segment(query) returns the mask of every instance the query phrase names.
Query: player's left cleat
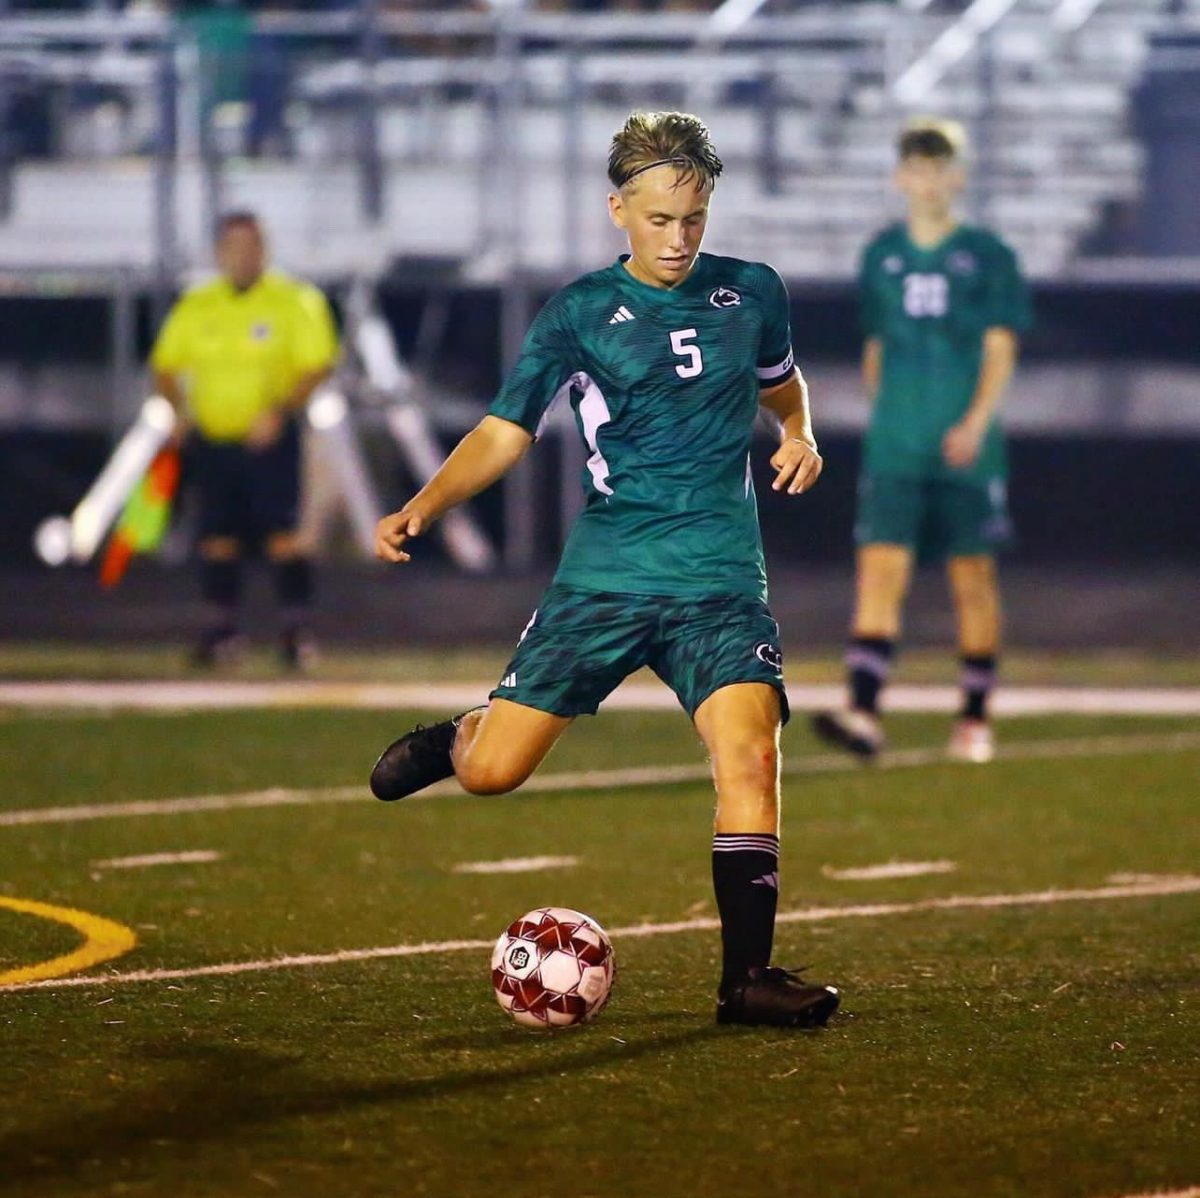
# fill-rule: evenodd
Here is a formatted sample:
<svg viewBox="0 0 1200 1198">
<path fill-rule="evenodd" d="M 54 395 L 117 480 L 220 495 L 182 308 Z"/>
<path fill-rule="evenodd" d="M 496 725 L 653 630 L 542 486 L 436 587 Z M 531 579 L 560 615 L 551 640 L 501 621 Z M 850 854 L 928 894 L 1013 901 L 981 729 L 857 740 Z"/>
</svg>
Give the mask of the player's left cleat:
<svg viewBox="0 0 1200 1198">
<path fill-rule="evenodd" d="M 995 756 L 995 742 L 991 726 L 986 721 L 970 719 L 961 719 L 954 726 L 946 751 L 949 758 L 955 761 L 981 764 L 991 762 Z"/>
<path fill-rule="evenodd" d="M 798 971 L 768 966 L 751 969 L 745 982 L 723 993 L 719 998 L 716 1015 L 717 1023 L 755 1026 L 810 1027 L 824 1026 L 840 1003 L 839 991 L 835 986 L 806 984 L 800 979 Z"/>
<path fill-rule="evenodd" d="M 453 718 L 428 727 L 418 724 L 414 729 L 391 744 L 380 756 L 374 766 L 370 778 L 370 788 L 375 797 L 383 801 L 396 801 L 455 774 L 451 754 L 460 723 L 468 711 Z"/>
</svg>

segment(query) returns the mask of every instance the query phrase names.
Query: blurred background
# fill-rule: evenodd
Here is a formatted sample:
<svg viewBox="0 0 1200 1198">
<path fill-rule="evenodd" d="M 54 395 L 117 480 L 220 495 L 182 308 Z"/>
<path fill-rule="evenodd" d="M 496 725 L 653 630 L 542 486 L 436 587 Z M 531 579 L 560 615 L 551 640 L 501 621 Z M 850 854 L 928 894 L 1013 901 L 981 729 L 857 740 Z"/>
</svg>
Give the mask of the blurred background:
<svg viewBox="0 0 1200 1198">
<path fill-rule="evenodd" d="M 773 263 L 790 283 L 796 353 L 809 379 L 827 473 L 814 493 L 789 505 L 766 492 L 767 432 L 755 464 L 774 603 L 790 647 L 826 651 L 842 642 L 851 598 L 851 531 L 859 438 L 868 412 L 857 374 L 856 256 L 873 231 L 899 213 L 889 185 L 896 131 L 911 113 L 934 113 L 963 120 L 973 140 L 967 216 L 993 225 L 1017 250 L 1033 283 L 1036 320 L 1004 411 L 1012 442 L 1012 503 L 1019 539 L 1006 567 L 1010 642 L 1036 650 L 1131 647 L 1166 655 L 1196 652 L 1200 634 L 1200 3 L 1178 0 L 910 0 L 830 3 L 778 0 L 551 0 L 484 4 L 317 0 L 290 4 L 0 0 L 0 640 L 183 644 L 200 621 L 189 561 L 194 516 L 185 492 L 166 546 L 111 592 L 100 592 L 91 567 L 47 568 L 32 552 L 33 532 L 47 515 L 72 511 L 149 391 L 143 362 L 161 318 L 182 286 L 211 269 L 211 225 L 221 210 L 250 207 L 263 216 L 277 264 L 322 285 L 336 307 L 346 346 L 333 400 L 311 411 L 306 527 L 324 559 L 316 630 L 325 643 L 393 647 L 513 642 L 548 575 L 578 502 L 581 446 L 564 424 L 403 572 L 370 564 L 363 547 L 373 517 L 401 505 L 436 458 L 479 418 L 540 302 L 580 272 L 607 264 L 622 247 L 605 211 L 607 141 L 632 108 L 680 108 L 702 115 L 726 164 L 705 248 Z M 952 618 L 937 575 L 919 581 L 907 626 L 911 643 L 952 642 Z"/>
</svg>

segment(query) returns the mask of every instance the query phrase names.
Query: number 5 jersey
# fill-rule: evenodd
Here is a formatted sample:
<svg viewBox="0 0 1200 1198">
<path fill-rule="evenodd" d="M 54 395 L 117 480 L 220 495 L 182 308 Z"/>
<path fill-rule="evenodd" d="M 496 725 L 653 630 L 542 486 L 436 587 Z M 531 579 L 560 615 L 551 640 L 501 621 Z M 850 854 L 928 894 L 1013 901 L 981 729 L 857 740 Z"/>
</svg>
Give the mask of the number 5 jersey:
<svg viewBox="0 0 1200 1198">
<path fill-rule="evenodd" d="M 787 381 L 793 373 L 788 295 L 777 272 L 763 264 L 701 253 L 687 278 L 669 291 L 640 282 L 627 271 L 624 256 L 608 268 L 585 275 L 552 296 L 531 325 L 518 360 L 489 411 L 538 435 L 556 403 L 568 405 L 589 456 L 581 478 L 587 502 L 569 537 L 554 581 L 583 589 L 689 598 L 725 593 L 766 597 L 766 577 L 749 456 L 760 391 Z"/>
</svg>

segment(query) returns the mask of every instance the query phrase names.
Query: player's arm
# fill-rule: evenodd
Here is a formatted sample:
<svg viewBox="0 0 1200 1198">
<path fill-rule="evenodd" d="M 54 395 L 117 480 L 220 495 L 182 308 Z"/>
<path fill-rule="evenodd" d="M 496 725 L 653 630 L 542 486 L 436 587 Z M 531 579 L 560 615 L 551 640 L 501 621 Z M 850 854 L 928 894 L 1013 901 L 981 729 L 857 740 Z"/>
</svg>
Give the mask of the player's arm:
<svg viewBox="0 0 1200 1198">
<path fill-rule="evenodd" d="M 408 540 L 417 536 L 445 511 L 471 498 L 498 480 L 521 460 L 534 440 L 534 436 L 516 423 L 488 414 L 465 436 L 430 480 L 401 510 L 379 520 L 376 531 L 376 557 L 387 562 L 407 562 L 411 558 L 404 548 Z"/>
<path fill-rule="evenodd" d="M 175 410 L 176 420 L 173 441 L 179 445 L 187 431 L 187 391 L 184 380 L 184 367 L 189 351 L 189 305 L 185 296 L 173 306 L 157 338 L 150 355 L 154 391 L 167 399 Z"/>
<path fill-rule="evenodd" d="M 942 442 L 943 457 L 949 466 L 959 468 L 970 466 L 978 455 L 983 440 L 1013 375 L 1017 357 L 1018 337 L 1012 329 L 997 326 L 988 329 L 984 334 L 981 365 L 973 398 L 962 420 L 947 431 Z"/>
<path fill-rule="evenodd" d="M 861 363 L 861 371 L 864 387 L 869 400 L 873 402 L 879 391 L 881 379 L 883 351 L 883 340 L 877 336 L 869 336 L 864 342 Z"/>
<path fill-rule="evenodd" d="M 777 473 L 771 489 L 778 491 L 786 489 L 788 494 L 799 494 L 811 488 L 819 478 L 823 465 L 812 429 L 807 383 L 797 368 L 784 383 L 761 390 L 759 396 L 760 405 L 775 417 L 779 426 L 780 445 L 769 461 Z"/>
</svg>

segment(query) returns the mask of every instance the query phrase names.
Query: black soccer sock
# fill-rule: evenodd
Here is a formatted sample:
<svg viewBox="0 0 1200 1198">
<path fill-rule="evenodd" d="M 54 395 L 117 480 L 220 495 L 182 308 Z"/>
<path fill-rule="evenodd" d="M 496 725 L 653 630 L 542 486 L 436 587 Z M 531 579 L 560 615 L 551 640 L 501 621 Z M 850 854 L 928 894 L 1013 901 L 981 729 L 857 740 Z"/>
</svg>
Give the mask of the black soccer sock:
<svg viewBox="0 0 1200 1198">
<path fill-rule="evenodd" d="M 961 684 L 963 695 L 962 718 L 982 721 L 987 719 L 989 698 L 996 682 L 997 668 L 997 658 L 995 654 L 983 655 L 962 655 L 961 660 Z"/>
<path fill-rule="evenodd" d="M 305 621 L 312 602 L 314 587 L 314 574 L 311 560 L 306 557 L 293 557 L 274 562 L 274 575 L 275 591 L 285 629 L 293 632 L 302 626 Z"/>
<path fill-rule="evenodd" d="M 739 834 L 719 833 L 714 835 L 712 861 L 714 889 L 722 927 L 723 963 L 721 985 L 722 993 L 743 982 L 751 968 L 765 966 L 770 962 L 779 885 L 779 839 L 773 834 Z"/>
<path fill-rule="evenodd" d="M 232 633 L 235 627 L 235 613 L 241 595 L 242 583 L 242 565 L 240 559 L 228 560 L 201 559 L 201 593 L 208 610 L 208 625 L 210 631 L 220 635 Z"/>
<path fill-rule="evenodd" d="M 877 715 L 879 695 L 889 676 L 895 649 L 895 641 L 889 638 L 855 636 L 848 646 L 844 658 L 852 704 L 853 709 Z"/>
</svg>

